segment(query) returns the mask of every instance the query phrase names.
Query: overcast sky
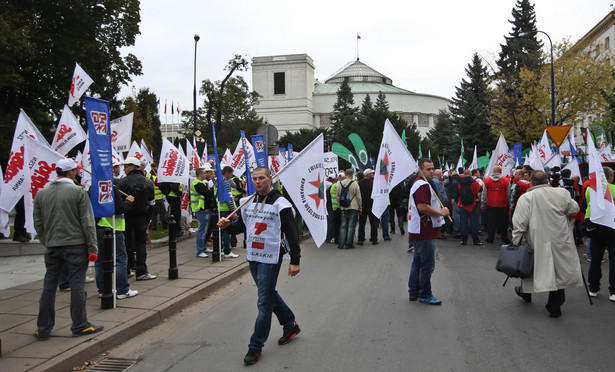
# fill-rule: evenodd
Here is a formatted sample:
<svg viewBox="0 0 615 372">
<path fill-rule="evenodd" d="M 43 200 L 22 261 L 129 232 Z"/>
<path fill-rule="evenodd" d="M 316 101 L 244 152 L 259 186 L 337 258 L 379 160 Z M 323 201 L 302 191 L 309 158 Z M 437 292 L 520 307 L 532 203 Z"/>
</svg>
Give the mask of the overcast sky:
<svg viewBox="0 0 615 372">
<path fill-rule="evenodd" d="M 306 53 L 314 60 L 316 78 L 322 82 L 344 65 L 357 57 L 357 33 L 361 36 L 359 43 L 359 57 L 362 62 L 392 79 L 395 86 L 415 92 L 452 97 L 461 80 L 466 77 L 465 69 L 475 52 L 494 67 L 502 43 L 511 30 L 511 11 L 517 0 L 442 0 L 438 1 L 388 0 L 373 1 L 319 0 L 306 1 L 258 0 L 196 1 L 192 0 L 142 0 L 140 33 L 137 37 L 136 46 L 124 49 L 136 55 L 143 62 L 143 74 L 122 90 L 122 97 L 131 94 L 133 85 L 136 89 L 147 87 L 170 106 L 172 101 L 183 110 L 192 110 L 194 47 L 194 34 L 200 34 L 197 55 L 197 84 L 206 79 L 219 80 L 225 76 L 224 65 L 237 53 L 250 59 L 260 56 Z M 537 28 L 548 33 L 554 42 L 567 38 L 574 42 L 583 36 L 611 11 L 611 0 L 534 0 Z M 251 68 L 243 75 L 251 87 Z M 197 96 L 197 105 L 203 105 L 203 96 Z"/>
</svg>

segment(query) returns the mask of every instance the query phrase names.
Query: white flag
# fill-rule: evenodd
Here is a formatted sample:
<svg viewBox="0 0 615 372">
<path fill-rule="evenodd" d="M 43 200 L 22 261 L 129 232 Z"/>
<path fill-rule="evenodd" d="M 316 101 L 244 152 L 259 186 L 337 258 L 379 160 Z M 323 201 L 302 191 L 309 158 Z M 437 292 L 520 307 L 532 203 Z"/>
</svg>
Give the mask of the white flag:
<svg viewBox="0 0 615 372">
<path fill-rule="evenodd" d="M 141 152 L 143 155 L 143 159 L 147 162 L 148 166 L 148 167 L 154 162 L 153 157 L 152 157 L 148 147 L 147 146 L 144 140 L 142 138 L 140 146 Z"/>
<path fill-rule="evenodd" d="M 69 93 L 68 106 L 71 106 L 75 103 L 79 101 L 81 97 L 93 82 L 93 80 L 76 62 L 74 72 Z"/>
<path fill-rule="evenodd" d="M 477 146 L 475 145 L 473 154 L 473 158 L 470 167 L 471 170 L 478 169 L 477 156 Z"/>
<path fill-rule="evenodd" d="M 372 213 L 379 218 L 385 210 L 389 202 L 389 194 L 392 188 L 393 188 L 411 174 L 418 170 L 418 166 L 391 123 L 388 119 L 385 122 L 382 140 L 377 160 L 374 181 L 371 196 L 373 200 Z"/>
<path fill-rule="evenodd" d="M 65 105 L 52 142 L 51 147 L 53 150 L 64 155 L 68 154 L 68 152 L 80 143 L 87 139 L 86 133 L 78 122 L 76 118 L 67 105 Z"/>
<path fill-rule="evenodd" d="M 602 167 L 598 153 L 593 142 L 592 135 L 587 135 L 587 148 L 589 167 L 589 172 L 590 182 L 589 187 L 590 191 L 589 206 L 591 209 L 591 214 L 590 218 L 592 222 L 615 229 L 615 207 L 605 174 Z"/>
<path fill-rule="evenodd" d="M 550 147 L 548 140 L 548 135 L 546 131 L 547 130 L 545 130 L 541 139 L 540 143 L 538 143 L 536 147 L 540 156 L 542 162 L 545 164 L 552 158 L 553 154 Z"/>
<path fill-rule="evenodd" d="M 544 164 L 542 160 L 541 156 L 537 149 L 536 145 L 532 144 L 532 150 L 530 154 L 529 164 L 531 168 L 535 170 L 539 170 L 543 171 L 544 169 Z"/>
<path fill-rule="evenodd" d="M 230 153 L 230 149 L 226 148 L 225 152 L 221 160 L 221 168 L 223 164 L 225 166 L 230 164 L 233 158 L 233 156 L 231 152 Z"/>
<path fill-rule="evenodd" d="M 337 179 L 338 173 L 338 157 L 335 153 L 331 152 L 327 152 L 324 154 L 325 172 L 325 176 L 327 177 L 331 177 L 335 179 Z"/>
<path fill-rule="evenodd" d="M 580 178 L 581 178 L 581 174 L 578 162 L 573 158 L 571 158 L 571 161 L 561 170 L 566 169 L 570 169 L 571 173 L 571 178 L 575 176 L 577 176 Z"/>
<path fill-rule="evenodd" d="M 84 170 L 80 172 L 81 178 L 81 185 L 86 189 L 90 188 L 91 182 L 91 161 L 89 143 L 89 138 L 88 138 L 84 147 L 83 153 L 79 162 L 78 163 Z"/>
<path fill-rule="evenodd" d="M 255 168 L 256 166 L 256 161 L 254 152 L 253 147 L 246 138 L 244 142 L 242 147 L 242 139 L 240 138 L 236 147 L 229 165 L 234 168 L 234 175 L 240 177 L 244 174 L 246 169 L 244 153 L 244 148 L 247 153 L 250 167 Z"/>
<path fill-rule="evenodd" d="M 324 137 L 322 133 L 314 140 L 284 168 L 280 170 L 277 176 L 284 186 L 309 229 L 315 243 L 319 247 L 323 244 L 326 238 L 327 227 L 326 202 L 324 183 L 325 178 L 324 171 Z"/>
<path fill-rule="evenodd" d="M 24 186 L 27 191 L 24 195 L 25 225 L 27 231 L 32 234 L 37 234 L 34 228 L 33 213 L 33 201 L 38 191 L 45 187 L 49 182 L 57 177 L 55 170 L 55 164 L 65 156 L 54 151 L 46 145 L 30 137 L 25 137 L 25 152 L 26 156 L 29 161 L 25 169 L 26 176 Z"/>
<path fill-rule="evenodd" d="M 188 182 L 182 183 L 181 209 L 181 216 L 186 218 L 186 223 L 189 224 L 192 222 L 192 216 L 190 198 L 190 186 L 194 178 L 188 178 Z"/>
<path fill-rule="evenodd" d="M 146 161 L 146 157 L 143 150 L 142 150 L 140 145 L 138 145 L 136 141 L 133 141 L 129 151 L 127 155 L 127 159 L 129 157 L 134 157 L 140 160 L 141 161 Z"/>
<path fill-rule="evenodd" d="M 608 145 L 604 145 L 601 149 L 599 155 L 601 162 L 610 162 L 611 160 L 611 146 L 609 143 Z"/>
<path fill-rule="evenodd" d="M 3 210 L 5 209 L 0 209 L 0 234 L 4 235 L 4 237 L 8 238 L 10 234 L 9 211 Z M 2 188 L 4 184 L 4 180 L 1 167 L 0 168 L 0 196 L 2 193 Z"/>
<path fill-rule="evenodd" d="M 500 166 L 502 169 L 502 175 L 508 175 L 514 166 L 514 162 L 511 155 L 507 144 L 503 134 L 500 135 L 498 142 L 492 154 L 488 165 L 485 173 L 485 177 L 490 176 L 492 171 L 495 166 Z"/>
<path fill-rule="evenodd" d="M 26 172 L 24 168 L 25 152 L 25 137 L 31 137 L 39 141 L 47 147 L 50 147 L 42 135 L 23 110 L 21 110 L 17 121 L 9 158 L 4 177 L 4 183 L 2 191 L 0 195 L 0 208 L 11 211 L 26 191 L 24 183 L 26 182 Z"/>
<path fill-rule="evenodd" d="M 203 165 L 208 162 L 207 145 L 207 143 L 205 143 L 203 151 L 201 158 L 201 163 L 200 161 L 201 166 L 205 166 Z"/>
<path fill-rule="evenodd" d="M 113 148 L 118 152 L 124 152 L 128 151 L 131 144 L 134 113 L 130 113 L 126 115 L 117 119 L 115 119 L 110 122 L 111 130 L 111 140 Z"/>
<path fill-rule="evenodd" d="M 463 172 L 464 168 L 465 169 L 463 160 L 463 155 L 460 155 L 456 168 L 457 171 L 459 172 Z"/>
<path fill-rule="evenodd" d="M 189 163 L 187 158 L 172 143 L 165 138 L 163 138 L 162 148 L 158 168 L 158 182 L 170 182 L 187 184 L 189 176 Z"/>
</svg>

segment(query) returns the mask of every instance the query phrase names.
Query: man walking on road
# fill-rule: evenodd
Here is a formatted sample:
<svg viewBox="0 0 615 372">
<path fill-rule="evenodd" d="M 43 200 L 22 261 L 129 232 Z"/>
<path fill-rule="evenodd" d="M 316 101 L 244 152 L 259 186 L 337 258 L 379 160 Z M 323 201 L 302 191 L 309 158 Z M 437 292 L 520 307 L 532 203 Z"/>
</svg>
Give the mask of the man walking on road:
<svg viewBox="0 0 615 372">
<path fill-rule="evenodd" d="M 41 243 L 46 247 L 45 258 L 46 271 L 43 291 L 40 299 L 37 326 L 35 337 L 40 340 L 48 340 L 55 323 L 55 305 L 56 291 L 63 266 L 67 265 L 71 292 L 70 310 L 72 322 L 71 332 L 76 337 L 101 331 L 104 327 L 93 325 L 87 321 L 86 306 L 87 295 L 84 287 L 89 254 L 97 254 L 96 224 L 88 193 L 82 188 L 73 183 L 78 172 L 76 163 L 71 159 L 61 159 L 56 165 L 57 179 L 38 192 L 34 200 L 34 225 Z"/>
<path fill-rule="evenodd" d="M 534 269 L 532 277 L 522 279 L 521 286 L 515 287 L 515 292 L 527 303 L 531 302 L 531 293 L 542 292 L 549 292 L 546 308 L 552 318 L 561 316 L 561 307 L 565 301 L 565 288 L 576 287 L 583 285 L 580 263 L 572 232 L 571 218 L 578 213 L 579 207 L 566 189 L 549 187 L 547 175 L 542 171 L 535 171 L 531 178 L 533 186 L 519 198 L 513 219 L 513 242 L 519 243 L 524 236 L 527 241 L 534 249 Z"/>
<path fill-rule="evenodd" d="M 502 175 L 502 168 L 498 166 L 494 166 L 492 174 L 484 179 L 484 188 L 481 197 L 481 203 L 482 209 L 486 211 L 487 215 L 487 228 L 488 236 L 486 242 L 492 244 L 497 230 L 501 235 L 503 244 L 509 244 L 508 233 L 508 198 L 507 189 L 510 181 Z"/>
<path fill-rule="evenodd" d="M 409 213 L 409 222 L 408 229 L 410 236 L 414 243 L 414 255 L 408 284 L 410 301 L 414 301 L 420 298 L 421 303 L 436 305 L 440 305 L 441 301 L 432 295 L 430 279 L 435 266 L 435 242 L 441 235 L 440 228 L 444 223 L 444 217 L 450 214 L 447 207 L 441 207 L 429 183 L 433 177 L 434 171 L 434 166 L 430 159 L 421 158 L 418 163 L 420 171 L 410 190 Z"/>
<path fill-rule="evenodd" d="M 337 197 L 341 212 L 340 227 L 338 242 L 338 249 L 348 249 L 355 248 L 353 242 L 357 219 L 362 209 L 362 199 L 360 189 L 357 183 L 352 180 L 354 172 L 352 169 L 347 169 L 345 172 L 347 178 L 339 182 L 337 189 Z M 348 200 L 350 205 L 344 205 L 344 199 Z"/>
<path fill-rule="evenodd" d="M 282 242 L 289 249 L 290 263 L 288 270 L 288 276 L 296 276 L 300 270 L 300 250 L 299 239 L 292 206 L 290 202 L 282 196 L 280 192 L 271 188 L 272 175 L 267 167 L 257 167 L 252 174 L 252 178 L 256 191 L 256 197 L 241 210 L 239 216 L 231 222 L 227 217 L 223 217 L 218 221 L 218 226 L 230 233 L 237 233 L 246 232 L 247 254 L 251 273 L 258 290 L 258 314 L 253 333 L 250 339 L 249 350 L 244 359 L 244 363 L 249 365 L 255 363 L 260 359 L 263 346 L 269 335 L 271 325 L 272 313 L 274 313 L 283 327 L 283 336 L 278 340 L 278 344 L 283 345 L 288 343 L 301 331 L 295 320 L 295 315 L 275 289 L 279 272 L 286 249 L 282 249 Z M 241 199 L 242 204 L 250 197 Z"/>
<path fill-rule="evenodd" d="M 359 185 L 362 203 L 361 214 L 359 218 L 359 226 L 357 244 L 359 245 L 363 245 L 365 238 L 365 229 L 367 220 L 369 220 L 370 226 L 370 240 L 374 246 L 378 244 L 378 234 L 379 218 L 372 213 L 373 200 L 371 196 L 373 188 L 374 171 L 369 168 L 363 172 L 364 176 L 363 178 L 358 180 L 357 184 Z"/>
</svg>

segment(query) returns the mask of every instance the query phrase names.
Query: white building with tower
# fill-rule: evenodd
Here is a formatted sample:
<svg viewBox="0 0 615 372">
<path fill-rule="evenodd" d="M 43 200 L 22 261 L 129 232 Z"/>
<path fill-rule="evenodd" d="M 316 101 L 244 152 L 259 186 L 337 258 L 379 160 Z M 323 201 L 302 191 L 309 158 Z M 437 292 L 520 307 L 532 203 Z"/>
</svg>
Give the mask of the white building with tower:
<svg viewBox="0 0 615 372">
<path fill-rule="evenodd" d="M 274 125 L 283 136 L 286 132 L 296 132 L 302 128 L 311 129 L 331 126 L 330 118 L 333 112 L 333 106 L 337 100 L 337 92 L 342 82 L 347 81 L 354 95 L 355 106 L 359 108 L 368 93 L 374 103 L 380 91 L 384 93 L 391 112 L 399 114 L 409 123 L 415 123 L 420 134 L 425 137 L 428 131 L 434 127 L 437 113 L 441 110 L 447 110 L 451 100 L 439 96 L 414 92 L 394 86 L 391 79 L 363 63 L 358 59 L 347 64 L 322 83 L 314 77 L 315 65 L 313 59 L 306 54 L 293 54 L 261 57 L 254 57 L 252 61 L 252 80 L 253 90 L 260 94 L 259 104 L 255 108 L 256 112 L 270 124 Z"/>
</svg>

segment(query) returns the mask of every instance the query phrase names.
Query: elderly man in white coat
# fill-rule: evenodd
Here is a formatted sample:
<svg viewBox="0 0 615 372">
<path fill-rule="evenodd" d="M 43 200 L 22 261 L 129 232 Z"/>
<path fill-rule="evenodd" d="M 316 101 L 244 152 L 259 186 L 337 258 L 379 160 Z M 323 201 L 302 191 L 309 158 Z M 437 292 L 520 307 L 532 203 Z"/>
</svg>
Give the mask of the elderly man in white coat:
<svg viewBox="0 0 615 372">
<path fill-rule="evenodd" d="M 531 302 L 531 293 L 550 292 L 546 308 L 551 317 L 558 318 L 561 314 L 561 307 L 565 301 L 564 288 L 578 287 L 583 285 L 580 263 L 574 241 L 570 217 L 576 215 L 579 210 L 578 204 L 571 198 L 567 190 L 560 188 L 553 188 L 549 186 L 546 174 L 541 171 L 535 171 L 531 178 L 533 186 L 519 198 L 513 219 L 513 242 L 519 243 L 523 236 L 534 249 L 534 271 L 532 277 L 522 280 L 521 287 L 515 287 L 515 292 L 527 303 Z"/>
</svg>

